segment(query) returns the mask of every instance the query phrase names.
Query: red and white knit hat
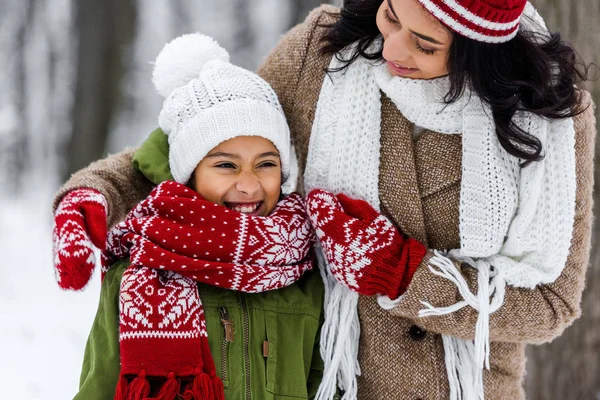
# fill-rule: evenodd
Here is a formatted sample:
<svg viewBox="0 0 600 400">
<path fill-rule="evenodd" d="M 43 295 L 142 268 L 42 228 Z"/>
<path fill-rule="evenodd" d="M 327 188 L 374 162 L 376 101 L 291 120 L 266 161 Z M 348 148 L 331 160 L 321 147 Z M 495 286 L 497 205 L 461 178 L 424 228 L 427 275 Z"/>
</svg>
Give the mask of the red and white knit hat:
<svg viewBox="0 0 600 400">
<path fill-rule="evenodd" d="M 422 5 L 434 16 L 450 29 L 471 39 L 482 42 L 495 43 L 507 42 L 517 34 L 521 17 L 526 4 L 528 0 L 419 0 Z"/>
</svg>

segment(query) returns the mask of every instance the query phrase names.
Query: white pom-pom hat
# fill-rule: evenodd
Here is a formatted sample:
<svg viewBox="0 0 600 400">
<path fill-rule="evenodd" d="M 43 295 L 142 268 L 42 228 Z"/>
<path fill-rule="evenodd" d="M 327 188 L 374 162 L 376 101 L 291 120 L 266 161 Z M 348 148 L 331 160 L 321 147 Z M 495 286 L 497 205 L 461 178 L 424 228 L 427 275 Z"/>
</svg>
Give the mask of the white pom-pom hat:
<svg viewBox="0 0 600 400">
<path fill-rule="evenodd" d="M 158 92 L 166 98 L 159 116 L 159 126 L 168 135 L 169 147 L 169 162 L 172 175 L 177 182 L 186 184 L 200 161 L 215 147 L 227 140 L 240 136 L 259 136 L 270 140 L 279 151 L 284 181 L 289 177 L 291 152 L 289 128 L 276 94 L 269 84 L 254 73 L 229 63 L 229 54 L 213 39 L 199 33 L 182 35 L 166 45 L 156 59 L 152 80 Z"/>
</svg>

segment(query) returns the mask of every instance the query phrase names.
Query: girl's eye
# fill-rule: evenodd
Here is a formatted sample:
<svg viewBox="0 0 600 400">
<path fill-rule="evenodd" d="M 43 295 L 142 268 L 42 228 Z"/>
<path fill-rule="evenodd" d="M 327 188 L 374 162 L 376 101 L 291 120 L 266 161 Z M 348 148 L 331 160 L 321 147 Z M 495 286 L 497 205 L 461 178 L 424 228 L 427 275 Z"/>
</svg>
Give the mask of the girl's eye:
<svg viewBox="0 0 600 400">
<path fill-rule="evenodd" d="M 236 168 L 235 167 L 235 165 L 231 163 L 227 162 L 223 162 L 225 163 L 221 163 L 214 166 L 217 168 L 232 169 Z"/>
<path fill-rule="evenodd" d="M 266 161 L 268 162 L 261 163 L 259 166 L 259 168 L 267 167 L 266 168 L 272 167 L 276 167 L 277 165 L 276 163 L 271 161 Z"/>
<path fill-rule="evenodd" d="M 390 23 L 395 24 L 399 22 L 391 18 L 389 11 L 389 9 L 385 9 L 384 14 L 384 18 Z"/>
<path fill-rule="evenodd" d="M 420 45 L 418 40 L 415 40 L 415 45 L 418 51 L 419 51 L 427 55 L 431 55 L 434 54 L 435 50 L 431 49 L 428 49 L 424 48 Z"/>
</svg>

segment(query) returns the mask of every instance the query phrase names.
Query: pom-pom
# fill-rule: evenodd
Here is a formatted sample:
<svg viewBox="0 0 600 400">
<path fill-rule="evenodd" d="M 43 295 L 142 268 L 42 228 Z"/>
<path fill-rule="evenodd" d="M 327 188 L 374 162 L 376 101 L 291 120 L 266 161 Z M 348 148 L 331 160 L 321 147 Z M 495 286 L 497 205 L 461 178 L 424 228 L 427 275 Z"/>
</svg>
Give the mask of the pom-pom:
<svg viewBox="0 0 600 400">
<path fill-rule="evenodd" d="M 159 94 L 166 97 L 175 89 L 185 85 L 197 77 L 204 66 L 208 61 L 215 60 L 221 60 L 229 63 L 229 53 L 223 48 L 211 37 L 198 33 L 193 33 L 180 36 L 168 43 L 164 47 L 157 57 L 155 63 L 152 80 Z"/>
</svg>

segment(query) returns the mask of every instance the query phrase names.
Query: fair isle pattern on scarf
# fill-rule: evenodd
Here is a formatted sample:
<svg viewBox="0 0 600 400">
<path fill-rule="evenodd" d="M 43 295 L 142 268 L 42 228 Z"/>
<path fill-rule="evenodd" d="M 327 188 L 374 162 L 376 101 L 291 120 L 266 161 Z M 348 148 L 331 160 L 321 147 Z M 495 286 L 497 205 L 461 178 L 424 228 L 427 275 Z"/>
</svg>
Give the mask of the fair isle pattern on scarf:
<svg viewBox="0 0 600 400">
<path fill-rule="evenodd" d="M 435 251 L 429 267 L 431 272 L 453 282 L 464 300 L 450 307 L 438 308 L 424 300 L 421 316 L 443 315 L 470 305 L 479 312 L 474 342 L 443 336 L 451 399 L 483 399 L 482 367 L 489 367 L 489 315 L 502 306 L 506 285 L 528 289 L 555 281 L 563 269 L 569 252 L 575 211 L 575 134 L 572 118 L 547 120 L 527 112 L 517 112 L 513 121 L 520 127 L 540 140 L 544 150 L 544 159 L 523 169 L 519 168 L 519 160 L 509 155 L 500 145 L 496 137 L 491 111 L 478 97 L 467 90 L 457 101 L 449 105 L 442 103 L 449 86 L 448 79 L 418 80 L 390 76 L 384 64 L 376 65 L 360 57 L 341 73 L 332 73 L 323 82 L 315 114 L 303 184 L 307 192 L 317 188 L 368 201 L 375 209 L 379 209 L 378 185 L 381 108 L 380 90 L 386 94 L 406 118 L 417 126 L 444 134 L 462 134 L 463 150 L 459 227 L 461 248 L 445 253 Z M 325 286 L 325 318 L 321 339 L 321 352 L 325 367 L 323 380 L 317 394 L 319 400 L 331 399 L 337 384 L 345 392 L 344 399 L 356 399 L 356 375 L 361 374 L 357 358 L 360 328 L 356 306 L 359 296 L 335 280 L 322 254 L 317 254 Z M 453 261 L 460 262 L 478 270 L 478 293 L 472 293 Z M 545 25 L 533 7 L 528 2 L 524 15 L 529 21 L 522 27 L 547 36 Z M 332 58 L 329 68 L 333 70 L 342 66 L 340 60 L 348 59 L 350 49 L 345 49 Z M 403 299 L 378 298 L 381 308 L 391 309 Z"/>
<path fill-rule="evenodd" d="M 292 194 L 280 201 L 272 213 L 267 217 L 249 216 L 206 201 L 194 191 L 173 181 L 166 181 L 157 186 L 147 198 L 136 206 L 124 221 L 113 228 L 108 237 L 108 248 L 113 258 L 130 257 L 131 265 L 123 275 L 120 293 L 120 334 L 121 378 L 117 391 L 117 398 L 143 398 L 151 393 L 147 378 L 164 378 L 158 398 L 173 399 L 180 393 L 197 398 L 223 399 L 222 384 L 216 375 L 208 344 L 205 320 L 196 282 L 202 282 L 228 289 L 252 293 L 278 289 L 295 283 L 312 265 L 311 247 L 314 239 L 302 198 L 297 194 Z"/>
</svg>

